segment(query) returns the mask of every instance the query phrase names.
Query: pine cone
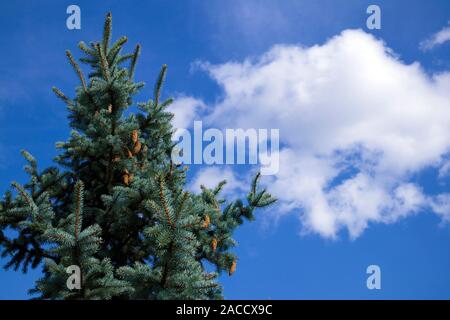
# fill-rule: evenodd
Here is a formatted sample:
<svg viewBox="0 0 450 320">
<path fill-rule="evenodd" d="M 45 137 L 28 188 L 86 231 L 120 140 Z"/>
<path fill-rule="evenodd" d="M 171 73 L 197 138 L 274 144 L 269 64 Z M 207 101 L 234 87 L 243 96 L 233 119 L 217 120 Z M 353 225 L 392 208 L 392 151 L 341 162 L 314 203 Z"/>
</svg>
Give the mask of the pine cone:
<svg viewBox="0 0 450 320">
<path fill-rule="evenodd" d="M 130 182 L 130 177 L 129 173 L 127 169 L 125 169 L 122 177 L 123 179 L 123 183 L 128 186 Z"/>
<path fill-rule="evenodd" d="M 207 216 L 206 214 L 205 219 L 203 223 L 202 227 L 206 229 L 206 227 L 207 229 L 210 223 L 210 218 L 208 214 Z"/>
<path fill-rule="evenodd" d="M 138 141 L 135 143 L 134 150 L 134 154 L 136 154 L 140 152 L 141 151 L 142 145 L 140 141 Z"/>
<path fill-rule="evenodd" d="M 136 144 L 138 140 L 138 130 L 133 130 L 132 133 L 132 139 L 133 143 L 135 143 Z"/>
<path fill-rule="evenodd" d="M 206 274 L 205 277 L 207 280 L 210 280 L 215 278 L 217 276 L 213 273 L 208 273 L 210 274 Z"/>
<path fill-rule="evenodd" d="M 230 276 L 235 272 L 236 268 L 236 260 L 233 260 L 232 264 L 229 270 L 229 274 Z"/>
<path fill-rule="evenodd" d="M 217 239 L 213 238 L 211 242 L 211 247 L 213 251 L 215 251 L 217 247 Z"/>
</svg>

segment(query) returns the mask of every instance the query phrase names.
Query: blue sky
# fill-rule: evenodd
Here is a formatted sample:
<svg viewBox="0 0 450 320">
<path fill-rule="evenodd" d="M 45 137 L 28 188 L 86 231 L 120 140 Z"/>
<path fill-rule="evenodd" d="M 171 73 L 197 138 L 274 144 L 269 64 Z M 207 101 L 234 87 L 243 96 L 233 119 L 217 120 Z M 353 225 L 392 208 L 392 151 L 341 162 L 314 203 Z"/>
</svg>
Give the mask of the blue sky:
<svg viewBox="0 0 450 320">
<path fill-rule="evenodd" d="M 222 277 L 226 298 L 271 299 L 450 299 L 450 253 L 450 231 L 447 214 L 436 208 L 442 196 L 450 192 L 445 169 L 450 134 L 444 129 L 448 119 L 440 114 L 449 103 L 450 82 L 444 77 L 450 70 L 450 41 L 425 52 L 419 44 L 448 25 L 450 18 L 450 3 L 446 1 L 300 1 L 95 1 L 34 0 L 21 3 L 3 2 L 0 7 L 0 192 L 7 191 L 11 180 L 26 181 L 20 149 L 27 149 L 38 159 L 40 168 L 46 168 L 56 154 L 54 143 L 68 138 L 67 112 L 49 89 L 55 85 L 71 96 L 78 82 L 66 60 L 64 49 L 71 49 L 75 54 L 78 40 L 90 41 L 100 38 L 105 13 L 112 11 L 114 36 L 128 35 L 130 50 L 137 41 L 143 46 L 135 78 L 149 84 L 139 95 L 140 100 L 146 100 L 151 93 L 154 80 L 163 62 L 169 65 L 169 71 L 164 94 L 180 99 L 191 97 L 195 103 L 204 105 L 206 110 L 195 110 L 195 118 L 208 118 L 217 127 L 232 125 L 264 126 L 271 117 L 280 129 L 281 139 L 292 161 L 312 163 L 311 177 L 298 168 L 293 181 L 281 176 L 266 182 L 282 200 L 278 205 L 261 214 L 256 222 L 244 225 L 237 233 L 238 270 L 232 277 Z M 301 123 L 299 132 L 294 131 L 292 122 L 278 119 L 271 113 L 278 108 L 296 120 L 295 112 L 302 107 L 303 91 L 299 90 L 300 100 L 292 101 L 293 110 L 255 95 L 236 91 L 243 104 L 238 106 L 227 89 L 232 80 L 243 88 L 253 80 L 273 94 L 271 85 L 261 80 L 271 65 L 296 67 L 295 60 L 302 65 L 292 81 L 280 72 L 274 70 L 273 81 L 291 81 L 320 92 L 325 89 L 338 88 L 327 92 L 341 109 L 335 115 L 345 114 L 343 125 L 336 125 L 340 120 L 322 115 L 333 112 L 333 106 L 307 100 L 318 112 L 307 113 L 308 118 L 325 120 L 327 128 L 317 123 Z M 337 151 L 336 144 L 346 148 L 356 141 L 384 152 L 379 164 L 368 169 L 360 162 L 346 164 L 345 168 L 356 174 L 343 170 L 333 172 L 336 159 L 327 153 Z M 39 274 L 38 270 L 25 274 L 1 270 L 0 275 L 0 298 L 27 299 L 27 292 Z M 387 86 L 355 86 L 355 101 L 361 104 L 361 113 L 346 109 L 345 93 L 351 91 L 353 79 L 361 77 L 378 84 L 387 82 Z M 316 70 L 305 57 L 327 65 L 337 73 L 324 71 L 323 77 L 337 82 L 325 87 L 310 80 L 307 72 Z M 382 11 L 382 29 L 373 31 L 365 29 L 368 4 L 378 4 Z M 380 265 L 382 274 L 382 290 L 367 290 L 365 269 L 372 264 Z M 66 25 L 66 7 L 75 3 L 81 7 L 82 30 L 67 30 Z M 248 179 L 248 169 L 223 168 L 235 178 L 233 194 L 239 194 L 238 181 Z M 331 191 L 315 190 L 303 185 L 305 178 L 315 181 L 326 180 Z M 326 218 L 303 197 L 304 193 L 324 201 Z M 336 142 L 322 139 L 341 133 L 347 127 L 358 140 L 344 138 Z M 362 205 L 348 199 L 354 185 L 363 190 Z M 380 112 L 372 113 L 372 104 L 364 108 L 367 96 L 373 97 Z M 197 174 L 209 168 L 194 166 L 190 174 L 191 181 L 196 181 Z M 366 115 L 379 114 L 382 125 L 368 121 Z M 389 194 L 407 194 L 400 206 Z M 417 117 L 392 115 L 391 110 L 415 113 Z M 252 106 L 256 107 L 245 119 L 241 108 Z M 356 65 L 340 69 L 340 64 L 353 59 Z M 199 61 L 210 63 L 204 69 L 192 67 Z M 363 131 L 354 126 L 355 122 L 369 123 Z M 421 133 L 429 127 L 436 128 L 429 136 Z M 441 80 L 431 81 L 435 75 L 444 75 Z M 385 200 L 393 204 L 386 207 L 381 203 Z M 429 111 L 422 101 L 430 101 Z M 294 191 L 282 190 L 288 184 Z M 302 145 L 293 140 L 298 135 Z M 407 207 L 405 199 L 414 200 Z M 384 53 L 389 47 L 393 56 Z M 283 60 L 287 54 L 294 60 Z M 413 144 L 411 151 L 405 139 Z M 365 63 L 368 67 L 354 70 Z M 265 101 L 258 110 L 258 101 Z M 402 103 L 412 103 L 407 109 Z M 421 67 L 410 67 L 415 62 Z M 333 171 L 327 176 L 322 171 Z"/>
</svg>

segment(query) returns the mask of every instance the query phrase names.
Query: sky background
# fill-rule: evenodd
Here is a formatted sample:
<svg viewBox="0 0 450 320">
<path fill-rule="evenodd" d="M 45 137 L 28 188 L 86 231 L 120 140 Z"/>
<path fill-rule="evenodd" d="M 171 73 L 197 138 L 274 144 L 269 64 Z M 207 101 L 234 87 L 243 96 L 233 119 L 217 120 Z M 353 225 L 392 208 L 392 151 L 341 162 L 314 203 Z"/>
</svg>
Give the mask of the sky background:
<svg viewBox="0 0 450 320">
<path fill-rule="evenodd" d="M 238 262 L 237 273 L 221 277 L 226 299 L 450 299 L 450 227 L 448 223 L 448 153 L 450 146 L 450 87 L 450 41 L 424 51 L 422 43 L 449 25 L 450 1 L 355 1 L 290 1 L 199 1 L 94 1 L 31 0 L 0 3 L 0 193 L 8 190 L 11 181 L 26 182 L 20 149 L 26 149 L 37 158 L 41 169 L 49 166 L 56 153 L 54 142 L 65 140 L 69 135 L 65 108 L 50 90 L 54 84 L 71 97 L 78 82 L 63 52 L 68 48 L 79 57 L 76 45 L 81 40 L 88 41 L 100 39 L 105 13 L 113 12 L 113 37 L 127 36 L 130 51 L 138 41 L 143 48 L 135 78 L 148 83 L 136 100 L 148 100 L 160 66 L 165 63 L 169 66 L 164 96 L 175 96 L 179 122 L 188 124 L 195 119 L 205 119 L 211 126 L 223 128 L 235 125 L 260 128 L 269 128 L 271 119 L 280 132 L 284 152 L 279 175 L 264 181 L 281 200 L 277 205 L 259 214 L 257 221 L 243 226 L 236 233 Z M 242 181 L 247 181 L 255 168 L 193 166 L 189 172 L 189 186 L 225 176 L 230 180 L 229 196 L 243 195 Z M 38 269 L 26 273 L 0 270 L 0 299 L 28 299 L 27 291 L 41 273 Z M 366 9 L 371 3 L 381 6 L 382 30 L 368 30 Z M 368 290 L 366 268 L 373 263 L 381 267 L 382 290 Z M 68 30 L 66 9 L 72 3 L 81 7 L 81 30 Z M 383 154 L 371 165 L 371 152 L 360 151 L 355 144 Z M 325 207 L 315 209 L 307 198 L 320 199 Z M 308 174 L 302 171 L 304 163 L 312 164 Z M 343 150 L 347 157 L 336 158 L 335 153 Z M 348 161 L 349 155 L 365 159 Z M 368 124 L 362 129 L 356 124 Z M 348 127 L 350 134 L 342 134 Z"/>
</svg>

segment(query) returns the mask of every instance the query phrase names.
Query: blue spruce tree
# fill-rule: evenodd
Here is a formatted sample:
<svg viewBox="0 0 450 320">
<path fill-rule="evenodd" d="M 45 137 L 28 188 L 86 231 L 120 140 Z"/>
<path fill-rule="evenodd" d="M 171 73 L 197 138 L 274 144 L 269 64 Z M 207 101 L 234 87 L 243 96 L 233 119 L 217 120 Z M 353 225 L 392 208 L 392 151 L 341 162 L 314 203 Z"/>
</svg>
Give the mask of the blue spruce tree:
<svg viewBox="0 0 450 320">
<path fill-rule="evenodd" d="M 102 42 L 78 43 L 85 56 L 79 60 L 92 68 L 87 80 L 70 50 L 66 54 L 81 83 L 73 100 L 54 87 L 53 91 L 67 105 L 72 131 L 69 140 L 55 144 L 62 151 L 54 160 L 56 166 L 40 171 L 34 158 L 26 150 L 22 153 L 29 164 L 24 168 L 31 178 L 23 186 L 13 181 L 14 192 L 8 191 L 0 202 L 0 255 L 9 259 L 5 267 L 23 271 L 43 265 L 43 275 L 30 292 L 44 299 L 222 299 L 222 290 L 217 278 L 223 271 L 232 275 L 236 268 L 237 257 L 230 251 L 235 244 L 231 234 L 246 220 L 254 220 L 254 210 L 274 203 L 275 199 L 263 189 L 258 188 L 259 173 L 254 179 L 245 201 L 240 200 L 229 202 L 219 197 L 225 181 L 212 190 L 204 187 L 199 195 L 184 190 L 186 181 L 185 169 L 171 161 L 173 129 L 171 125 L 172 114 L 165 110 L 172 100 L 161 100 L 161 90 L 168 68 L 164 65 L 157 79 L 152 99 L 144 103 L 138 103 L 139 114 L 124 114 L 133 103 L 132 98 L 145 84 L 132 81 L 140 51 L 138 44 L 132 54 L 122 54 L 122 47 L 128 40 L 124 36 L 111 44 L 112 16 L 107 14 Z M 80 270 L 79 286 L 75 288 L 68 285 L 69 277 L 68 270 L 75 265 Z M 215 266 L 215 272 L 208 272 L 205 267 L 206 262 Z M 6 229 L 16 231 L 11 234 L 6 235 Z"/>
</svg>

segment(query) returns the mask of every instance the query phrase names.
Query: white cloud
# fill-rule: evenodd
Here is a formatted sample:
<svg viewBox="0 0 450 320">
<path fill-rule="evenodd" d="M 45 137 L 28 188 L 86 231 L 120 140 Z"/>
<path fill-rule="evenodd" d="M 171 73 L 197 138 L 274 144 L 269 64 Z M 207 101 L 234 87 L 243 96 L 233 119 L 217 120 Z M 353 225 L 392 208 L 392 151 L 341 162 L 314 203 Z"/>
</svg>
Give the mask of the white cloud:
<svg viewBox="0 0 450 320">
<path fill-rule="evenodd" d="M 441 166 L 439 169 L 438 177 L 441 179 L 444 179 L 448 177 L 450 173 L 450 161 L 445 161 Z"/>
<path fill-rule="evenodd" d="M 226 196 L 233 195 L 237 191 L 243 191 L 247 186 L 243 182 L 236 177 L 234 172 L 231 168 L 227 167 L 207 167 L 200 170 L 195 176 L 189 187 L 190 190 L 197 193 L 201 191 L 200 185 L 203 185 L 208 188 L 215 188 L 220 181 L 226 180 L 227 182 L 222 191 L 221 195 Z"/>
<path fill-rule="evenodd" d="M 429 196 L 425 195 L 420 187 L 411 182 L 411 175 L 428 166 L 441 166 L 450 148 L 450 73 L 445 73 L 429 78 L 418 63 L 405 64 L 382 42 L 360 30 L 347 30 L 323 44 L 307 48 L 293 45 L 278 45 L 257 59 L 218 65 L 203 65 L 223 89 L 223 98 L 215 107 L 208 120 L 212 125 L 230 128 L 279 128 L 284 149 L 280 151 L 280 172 L 268 181 L 270 191 L 279 197 L 281 211 L 297 212 L 305 232 L 317 232 L 325 237 L 335 238 L 340 230 L 346 229 L 353 238 L 359 236 L 371 222 L 391 223 L 432 205 Z"/>
<path fill-rule="evenodd" d="M 167 109 L 168 111 L 174 114 L 174 118 L 171 124 L 176 128 L 182 128 L 184 129 L 191 128 L 194 120 L 196 120 L 200 111 L 206 108 L 205 104 L 200 100 L 192 97 L 186 96 L 182 96 L 177 98 Z"/>
<path fill-rule="evenodd" d="M 445 27 L 438 32 L 434 34 L 426 40 L 422 42 L 421 42 L 420 46 L 422 50 L 428 50 L 432 49 L 449 41 L 450 41 L 450 23 L 449 21 L 449 26 Z"/>
<path fill-rule="evenodd" d="M 450 222 L 450 194 L 448 193 L 444 193 L 446 194 L 441 194 L 437 196 L 432 200 L 431 205 L 433 209 L 437 214 L 441 216 L 444 222 Z"/>
</svg>

